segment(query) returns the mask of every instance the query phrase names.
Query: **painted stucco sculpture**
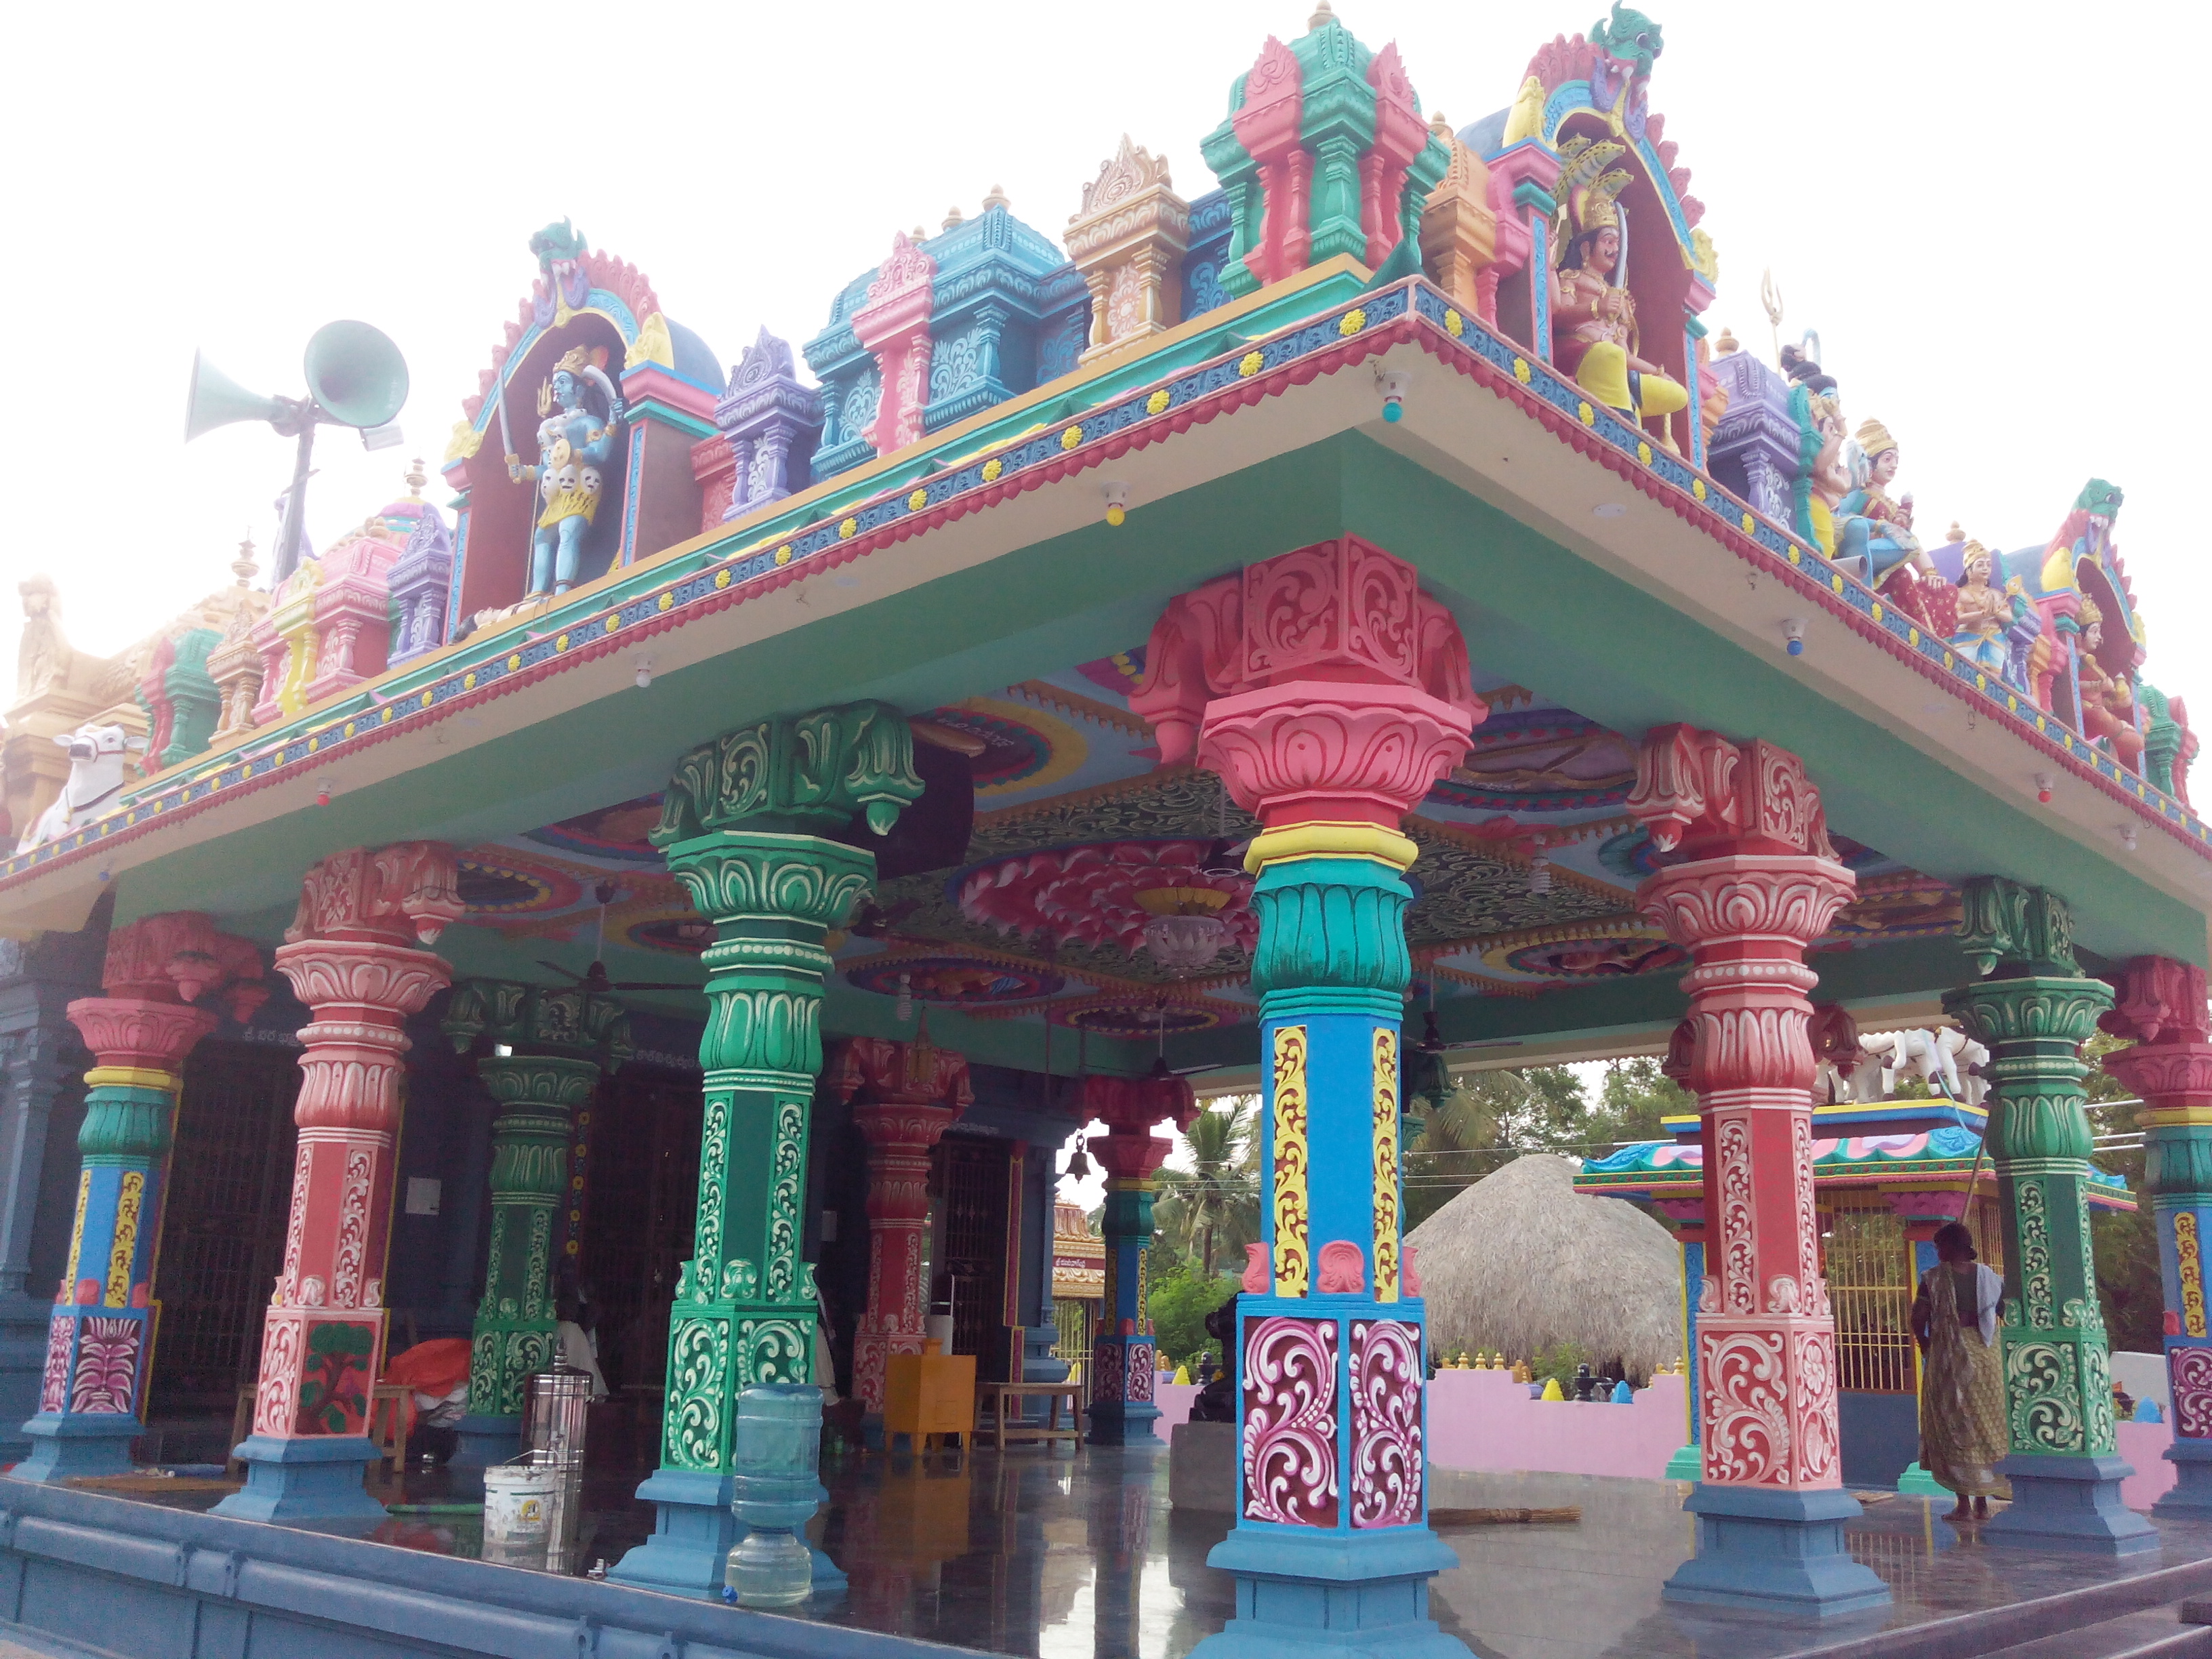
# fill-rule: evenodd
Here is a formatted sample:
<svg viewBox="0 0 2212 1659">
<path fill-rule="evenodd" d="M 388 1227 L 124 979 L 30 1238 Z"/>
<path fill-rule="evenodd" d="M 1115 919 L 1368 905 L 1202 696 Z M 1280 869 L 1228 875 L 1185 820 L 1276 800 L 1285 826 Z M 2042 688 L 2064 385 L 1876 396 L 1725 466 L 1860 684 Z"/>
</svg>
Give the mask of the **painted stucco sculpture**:
<svg viewBox="0 0 2212 1659">
<path fill-rule="evenodd" d="M 1095 179 L 1084 186 L 1079 212 L 1071 216 L 1063 240 L 1090 296 L 1090 333 L 1080 361 L 1089 362 L 1166 331 L 1181 320 L 1181 297 L 1175 269 L 1188 247 L 1190 205 L 1173 191 L 1166 158 L 1155 158 L 1125 135 Z"/>
<path fill-rule="evenodd" d="M 1456 1559 L 1426 1526 L 1423 1304 L 1401 1257 L 1399 1048 L 1402 995 L 1412 969 L 1403 927 L 1414 847 L 1396 827 L 1406 811 L 1460 760 L 1486 708 L 1467 686 L 1464 646 L 1451 614 L 1419 590 L 1412 567 L 1349 536 L 1261 562 L 1172 603 L 1152 633 L 1142 698 L 1169 763 L 1192 748 L 1264 827 L 1248 853 L 1261 928 L 1251 980 L 1261 996 L 1263 1167 L 1261 1232 L 1238 1304 L 1240 1468 L 1237 1526 L 1208 1559 L 1238 1579 L 1237 1617 L 1195 1651 L 1211 1659 L 1275 1653 L 1319 1626 L 1346 1648 L 1440 1656 L 1466 1651 L 1427 1616 L 1428 1579 Z"/>
<path fill-rule="evenodd" d="M 719 517 L 724 520 L 738 519 L 781 499 L 805 485 L 823 423 L 822 392 L 798 380 L 793 347 L 764 329 L 732 370 L 726 392 L 714 410 L 732 469 L 729 501 Z"/>
<path fill-rule="evenodd" d="M 492 1050 L 477 1060 L 477 1075 L 497 1106 L 491 1132 L 489 1242 L 483 1289 L 474 1322 L 468 1406 L 453 1462 L 466 1468 L 503 1462 L 519 1453 L 526 1378 L 550 1364 L 556 1351 L 556 1297 L 562 1212 L 569 1204 L 570 1150 L 576 1113 L 588 1108 L 602 1076 L 617 1068 L 631 1052 L 627 1014 L 616 999 L 574 986 L 556 989 L 509 981 L 471 979 L 457 986 L 440 1028 L 461 1054 L 489 1038 Z"/>
<path fill-rule="evenodd" d="M 830 1096 L 853 1106 L 853 1121 L 866 1143 L 869 1248 L 866 1302 L 853 1337 L 853 1386 L 868 1419 L 880 1425 L 890 1356 L 922 1352 L 930 1154 L 940 1137 L 973 1101 L 967 1062 L 959 1054 L 930 1042 L 925 1021 L 911 1041 L 857 1036 L 841 1045 L 824 1081 Z"/>
<path fill-rule="evenodd" d="M 1984 876 L 1966 884 L 1960 940 L 1980 979 L 1945 996 L 1945 1010 L 1990 1050 L 1994 1103 L 1987 1139 L 2004 1218 L 2005 1295 L 2001 1328 L 2010 1453 L 1998 1467 L 2012 1485 L 2013 1502 L 1982 1529 L 1990 1539 L 2125 1556 L 2159 1547 L 2156 1530 L 2121 1500 L 2120 1484 L 2132 1470 L 2117 1450 L 2107 1334 L 2100 1311 L 2085 1191 L 2092 1149 L 2079 1050 L 2115 1000 L 2110 985 L 2081 974 L 2073 952 L 2071 913 L 2057 892 Z"/>
<path fill-rule="evenodd" d="M 659 1510 L 656 1534 L 613 1569 L 617 1579 L 682 1595 L 717 1595 L 731 1544 L 731 1442 L 737 1393 L 751 1383 L 811 1382 L 816 1300 L 811 1267 L 801 1257 L 810 1107 L 823 1060 L 819 1015 L 830 957 L 823 942 L 875 882 L 874 854 L 833 836 L 857 820 L 881 836 L 922 792 L 906 719 L 882 703 L 861 702 L 742 727 L 687 753 L 671 778 L 652 841 L 717 937 L 704 952 L 709 1015 L 699 1054 L 706 1080 L 694 1257 L 680 1267 L 670 1321 L 666 1395 L 659 1468 L 638 1491 Z"/>
<path fill-rule="evenodd" d="M 77 1145 L 82 1156 L 67 1261 L 51 1323 L 38 1414 L 24 1425 L 33 1451 L 12 1471 L 14 1479 L 52 1482 L 131 1471 L 131 1440 L 140 1434 L 154 1334 L 152 1297 L 175 1108 L 185 1058 L 225 1017 L 243 1021 L 267 998 L 259 952 L 246 940 L 219 932 L 204 913 L 171 912 L 143 918 L 111 933 L 102 970 L 103 995 L 72 1001 L 67 1012 L 95 1059 Z"/>
<path fill-rule="evenodd" d="M 234 1451 L 246 1465 L 246 1486 L 216 1505 L 219 1514 L 275 1522 L 381 1516 L 382 1508 L 362 1487 L 367 1463 L 376 1455 L 368 1436 L 370 1394 L 386 1352 L 385 1270 L 406 1021 L 451 981 L 447 963 L 426 946 L 464 912 L 453 849 L 440 842 L 417 842 L 345 851 L 307 871 L 297 912 L 274 961 L 313 1017 L 300 1030 L 303 1079 L 293 1114 L 300 1129 L 281 1275 L 265 1316 L 252 1436 Z"/>
<path fill-rule="evenodd" d="M 1157 1354 L 1149 1315 L 1149 1266 L 1157 1176 L 1175 1142 L 1155 1130 L 1166 1122 L 1178 1133 L 1188 1128 L 1199 1109 L 1190 1085 L 1161 1062 L 1139 1079 L 1091 1075 L 1085 1079 L 1082 1104 L 1088 1117 L 1104 1122 L 1107 1133 L 1090 1139 L 1091 1153 L 1107 1179 L 1100 1224 L 1105 1271 L 1099 1324 L 1091 1344 L 1087 1438 L 1093 1444 L 1157 1443 L 1159 1408 L 1153 1401 Z"/>
<path fill-rule="evenodd" d="M 2170 958 L 2142 956 L 2125 964 L 2112 1008 L 2099 1018 L 2105 1031 L 2132 1040 L 2132 1046 L 2106 1055 L 2104 1068 L 2143 1102 L 2136 1119 L 2146 1135 L 2145 1189 L 2154 1209 L 2163 1295 L 2163 1346 L 2170 1384 L 2174 1438 L 2165 1455 L 2176 1465 L 2176 1483 L 2153 1508 L 2156 1518 L 2212 1516 L 2212 1325 L 2208 1325 L 2205 1291 L 2208 1234 L 2212 1234 L 2212 1022 L 2203 969 Z"/>
<path fill-rule="evenodd" d="M 624 398 L 592 351 L 579 345 L 562 356 L 539 398 L 538 460 L 528 464 L 512 453 L 506 459 L 510 477 L 534 483 L 539 508 L 532 535 L 530 574 L 526 597 L 566 592 L 579 576 L 583 537 L 594 523 L 605 488 L 605 473 L 615 456 L 625 419 Z M 601 406 L 593 408 L 585 389 L 587 385 L 597 391 Z"/>
<path fill-rule="evenodd" d="M 1684 1080 L 1700 1097 L 1708 1188 L 1705 1272 L 1695 1320 L 1703 1478 L 1686 1507 L 1698 1516 L 1698 1553 L 1667 1581 L 1668 1600 L 1818 1617 L 1887 1604 L 1888 1587 L 1848 1553 L 1844 1526 L 1861 1508 L 1841 1485 L 1834 1318 L 1820 1267 L 1812 1164 L 1812 970 L 1804 951 L 1855 893 L 1855 878 L 1834 858 L 1819 793 L 1795 754 L 1760 741 L 1740 745 L 1714 732 L 1668 725 L 1646 733 L 1627 806 L 1662 852 L 1680 855 L 1639 885 L 1636 902 L 1692 958 L 1689 1016 L 1678 1036 Z"/>
</svg>

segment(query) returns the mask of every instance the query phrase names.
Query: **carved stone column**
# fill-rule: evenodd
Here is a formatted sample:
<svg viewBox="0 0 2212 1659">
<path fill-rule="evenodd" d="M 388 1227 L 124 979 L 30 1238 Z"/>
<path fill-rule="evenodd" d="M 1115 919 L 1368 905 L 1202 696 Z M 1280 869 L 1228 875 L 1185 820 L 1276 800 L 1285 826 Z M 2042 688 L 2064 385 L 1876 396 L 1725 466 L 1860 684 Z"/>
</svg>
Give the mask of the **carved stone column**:
<svg viewBox="0 0 2212 1659">
<path fill-rule="evenodd" d="M 703 952 L 709 1015 L 700 1048 L 705 1091 L 695 1256 L 680 1267 L 671 1316 L 661 1462 L 637 1494 L 659 1510 L 656 1534 L 614 1567 L 615 1579 L 680 1595 L 720 1596 L 726 1555 L 733 1542 L 732 1442 L 737 1394 L 754 1383 L 810 1382 L 817 1304 L 811 1266 L 800 1256 L 811 1103 L 823 1059 L 818 1015 L 830 958 L 823 941 L 876 879 L 873 853 L 831 837 L 862 824 L 881 835 L 921 792 L 906 720 L 885 705 L 863 702 L 744 727 L 690 751 L 677 765 L 653 839 L 699 912 L 714 922 L 717 940 Z"/>
<path fill-rule="evenodd" d="M 488 1037 L 493 1050 L 477 1060 L 477 1074 L 495 1103 L 489 1176 L 491 1213 L 489 1258 L 474 1325 L 469 1399 L 453 1464 L 471 1469 L 505 1461 L 519 1454 L 526 1379 L 550 1364 L 556 1351 L 555 1240 L 568 1198 L 570 1144 L 575 1112 L 588 1107 L 603 1073 L 616 1069 L 630 1053 L 627 1016 L 616 999 L 574 987 L 556 990 L 506 981 L 471 980 L 459 987 L 441 1027 L 460 1054 Z"/>
<path fill-rule="evenodd" d="M 2171 1390 L 2173 1441 L 2164 1455 L 2176 1465 L 2177 1482 L 2153 1507 L 2156 1517 L 2212 1518 L 2212 1328 L 2208 1328 L 2205 1290 L 2207 1241 L 2212 1237 L 2212 1018 L 2208 1018 L 2206 973 L 2197 967 L 2162 957 L 2144 956 L 2126 965 L 2115 1006 L 2100 1022 L 2109 1033 L 2135 1039 L 2135 1047 L 2106 1055 L 2104 1067 L 2143 1102 L 2136 1119 L 2146 1134 L 2145 1191 L 2154 1206 L 2164 1295 L 2164 1343 Z"/>
<path fill-rule="evenodd" d="M 924 1024 L 912 1042 L 859 1037 L 843 1044 L 826 1081 L 834 1097 L 854 1103 L 854 1122 L 866 1140 L 869 1182 L 866 1203 L 870 1243 L 866 1304 L 858 1323 L 854 1346 L 854 1386 L 871 1425 L 880 1425 L 890 1355 L 922 1352 L 925 1302 L 922 1268 L 927 1227 L 930 1154 L 939 1139 L 973 1100 L 965 1059 L 931 1043 Z"/>
<path fill-rule="evenodd" d="M 107 995 L 71 1002 L 67 1013 L 95 1059 L 78 1145 L 82 1157 L 68 1262 L 52 1318 L 38 1413 L 23 1427 L 33 1450 L 13 1472 L 15 1479 L 53 1483 L 80 1476 L 129 1473 L 131 1440 L 140 1433 L 151 1336 L 153 1277 L 174 1112 L 185 1057 L 220 1021 L 219 1008 L 243 1020 L 267 998 L 259 953 L 249 942 L 218 933 L 206 915 L 188 911 L 147 917 L 111 933 L 101 976 Z"/>
<path fill-rule="evenodd" d="M 1855 891 L 1855 878 L 1832 855 L 1819 796 L 1796 755 L 1759 741 L 1738 745 L 1711 732 L 1669 725 L 1647 733 L 1627 805 L 1661 852 L 1683 854 L 1641 884 L 1638 906 L 1691 956 L 1687 1085 L 1697 1092 L 1705 1119 L 1706 1262 L 1696 1319 L 1704 1478 L 1686 1506 L 1698 1516 L 1698 1553 L 1668 1581 L 1667 1598 L 1814 1617 L 1887 1604 L 1891 1594 L 1879 1577 L 1849 1556 L 1843 1526 L 1862 1510 L 1841 1486 L 1834 1324 L 1820 1261 L 1812 1164 L 1811 1088 L 1815 1073 L 1808 993 L 1818 981 L 1803 955 Z"/>
<path fill-rule="evenodd" d="M 1261 1000 L 1263 1243 L 1255 1249 L 1239 1304 L 1240 1451 L 1237 1525 L 1207 1559 L 1237 1577 L 1237 1616 L 1196 1651 L 1210 1659 L 1256 1659 L 1304 1646 L 1318 1629 L 1352 1650 L 1440 1656 L 1467 1652 L 1427 1616 L 1428 1579 L 1457 1559 L 1425 1524 L 1425 1313 L 1417 1282 L 1401 1268 L 1398 1062 L 1402 995 L 1412 972 L 1403 925 L 1414 845 L 1396 829 L 1402 815 L 1463 757 L 1474 724 L 1488 712 L 1468 685 L 1465 650 L 1451 614 L 1419 590 L 1412 567 L 1349 536 L 1262 562 L 1172 602 L 1147 645 L 1147 680 L 1133 701 L 1159 723 L 1163 756 L 1172 762 L 1197 726 L 1199 758 L 1264 825 L 1248 853 L 1260 929 L 1251 980 Z"/>
<path fill-rule="evenodd" d="M 216 1513 L 264 1522 L 381 1517 L 384 1510 L 362 1489 L 366 1465 L 375 1454 L 366 1433 L 370 1391 L 384 1358 L 383 1284 L 402 1060 L 410 1045 L 403 1024 L 450 981 L 448 965 L 425 945 L 462 914 L 453 849 L 439 842 L 417 842 L 346 851 L 307 871 L 297 914 L 274 960 L 314 1017 L 300 1031 L 303 1080 L 294 1113 L 300 1129 L 282 1274 L 266 1314 L 252 1434 L 236 1450 L 247 1467 L 246 1486 L 216 1505 Z"/>
<path fill-rule="evenodd" d="M 2059 895 L 1997 878 L 1978 878 L 1965 884 L 1960 938 L 1983 980 L 1945 995 L 1944 1009 L 1992 1054 L 1985 1069 L 1991 1088 L 1986 1140 L 2005 1225 L 2006 1285 L 2002 1336 L 2010 1454 L 1998 1467 L 2012 1485 L 2013 1503 L 1981 1529 L 1985 1539 L 2124 1555 L 2158 1547 L 2156 1530 L 2121 1501 L 2120 1483 L 2133 1469 L 2118 1455 L 2107 1341 L 2096 1290 L 2085 1187 L 2093 1142 L 2085 1109 L 2081 1048 L 2113 1000 L 2109 985 L 2082 975 L 2072 952 L 2070 914 Z"/>
<path fill-rule="evenodd" d="M 1171 1139 L 1153 1133 L 1156 1124 L 1170 1120 L 1178 1132 L 1188 1128 L 1197 1109 L 1189 1083 L 1162 1067 L 1139 1079 L 1092 1076 L 1086 1079 L 1083 1105 L 1087 1116 L 1105 1121 L 1109 1132 L 1089 1144 L 1108 1179 L 1102 1219 L 1105 1276 L 1101 1322 L 1093 1341 L 1087 1438 L 1092 1444 L 1160 1443 L 1154 1425 L 1160 1413 L 1153 1400 L 1158 1354 L 1148 1316 L 1149 1260 L 1157 1173 L 1173 1146 Z"/>
</svg>

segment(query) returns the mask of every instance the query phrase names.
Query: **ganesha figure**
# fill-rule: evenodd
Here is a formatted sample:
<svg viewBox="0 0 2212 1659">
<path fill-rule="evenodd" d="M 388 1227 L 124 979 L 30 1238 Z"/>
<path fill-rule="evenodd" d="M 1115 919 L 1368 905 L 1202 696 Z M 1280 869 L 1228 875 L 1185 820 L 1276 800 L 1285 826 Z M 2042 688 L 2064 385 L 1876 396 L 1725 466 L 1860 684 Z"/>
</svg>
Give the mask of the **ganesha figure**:
<svg viewBox="0 0 2212 1659">
<path fill-rule="evenodd" d="M 2124 768 L 2137 769 L 2145 740 L 2137 723 L 2130 677 L 2110 673 L 2097 656 L 2102 646 L 2102 609 L 2086 594 L 2081 599 L 2077 618 L 2080 629 L 2076 669 L 2079 690 L 2081 731 L 2094 741 L 2103 742 Z"/>
<path fill-rule="evenodd" d="M 1630 181 L 1630 173 L 1607 165 L 1625 152 L 1621 143 L 1577 138 L 1562 146 L 1563 168 L 1558 184 L 1559 217 L 1556 240 L 1563 251 L 1553 278 L 1552 312 L 1553 360 L 1595 402 L 1639 422 L 1648 416 L 1662 417 L 1662 443 L 1678 450 L 1671 417 L 1689 405 L 1687 390 L 1638 353 L 1640 343 L 1634 300 L 1621 271 L 1624 225 L 1617 197 Z"/>
<path fill-rule="evenodd" d="M 511 453 L 506 459 L 511 478 L 536 481 L 541 508 L 533 530 L 531 580 L 526 598 L 566 592 L 576 580 L 584 537 L 593 521 L 604 493 L 604 469 L 611 457 L 624 422 L 623 400 L 603 368 L 604 351 L 588 351 L 580 345 L 562 356 L 540 398 L 539 462 L 531 465 Z M 597 389 L 607 406 L 605 416 L 595 415 L 587 404 L 586 382 Z"/>
<path fill-rule="evenodd" d="M 1852 484 L 1833 504 L 1834 559 L 1871 585 L 1879 586 L 1896 567 L 1909 562 L 1923 576 L 1935 572 L 1912 530 L 1913 502 L 1910 494 L 1893 501 L 1887 492 L 1898 473 L 1900 447 L 1879 420 L 1862 422 L 1855 435 L 1855 447 L 1846 447 L 1843 459 Z"/>
<path fill-rule="evenodd" d="M 1962 549 L 1962 575 L 1957 586 L 1957 624 L 1949 641 L 1955 651 L 1981 669 L 2023 691 L 2029 690 L 2029 656 L 2042 631 L 2042 622 L 2017 576 L 2008 579 L 2002 589 L 1995 586 L 1996 556 L 1978 541 L 1967 540 Z"/>
</svg>

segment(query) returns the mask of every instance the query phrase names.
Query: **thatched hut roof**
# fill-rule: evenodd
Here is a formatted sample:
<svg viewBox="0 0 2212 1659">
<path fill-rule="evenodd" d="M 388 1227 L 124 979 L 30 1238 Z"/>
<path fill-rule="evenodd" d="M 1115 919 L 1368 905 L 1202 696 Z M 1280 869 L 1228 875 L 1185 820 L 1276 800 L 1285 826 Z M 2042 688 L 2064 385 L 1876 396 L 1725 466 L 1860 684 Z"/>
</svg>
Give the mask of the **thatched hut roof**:
<svg viewBox="0 0 2212 1659">
<path fill-rule="evenodd" d="M 1548 1153 L 1518 1158 L 1455 1196 L 1407 1236 L 1426 1300 L 1431 1344 L 1443 1356 L 1466 1351 L 1499 1352 L 1518 1360 L 1563 1342 L 1579 1343 L 1597 1363 L 1619 1358 L 1631 1373 L 1647 1373 L 1684 1353 L 1680 1248 L 1662 1225 L 1627 1201 L 1577 1194 L 1571 1160 Z"/>
</svg>

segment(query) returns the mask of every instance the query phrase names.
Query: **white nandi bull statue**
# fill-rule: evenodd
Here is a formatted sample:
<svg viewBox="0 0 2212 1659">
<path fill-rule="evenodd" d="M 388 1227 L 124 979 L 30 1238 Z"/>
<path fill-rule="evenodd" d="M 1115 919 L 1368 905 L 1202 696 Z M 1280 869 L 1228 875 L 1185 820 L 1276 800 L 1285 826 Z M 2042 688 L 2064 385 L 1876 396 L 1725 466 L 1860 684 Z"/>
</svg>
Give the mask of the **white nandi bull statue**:
<svg viewBox="0 0 2212 1659">
<path fill-rule="evenodd" d="M 70 751 L 70 774 L 58 798 L 43 812 L 20 840 L 15 851 L 26 852 L 69 834 L 72 830 L 96 818 L 122 790 L 129 752 L 146 748 L 146 739 L 130 736 L 122 726 L 85 725 L 71 734 L 56 735 L 52 740 Z"/>
<path fill-rule="evenodd" d="M 1955 1028 L 1905 1030 L 1868 1034 L 1861 1037 L 1861 1047 L 1867 1058 L 1853 1080 L 1855 1091 L 1863 1099 L 1889 1097 L 1902 1076 L 1918 1076 L 1940 1092 L 1966 1105 L 1979 1107 L 1987 1091 L 1986 1082 L 1972 1071 L 1990 1059 L 1986 1048 Z M 1871 1092 L 1878 1082 L 1879 1095 Z"/>
</svg>

